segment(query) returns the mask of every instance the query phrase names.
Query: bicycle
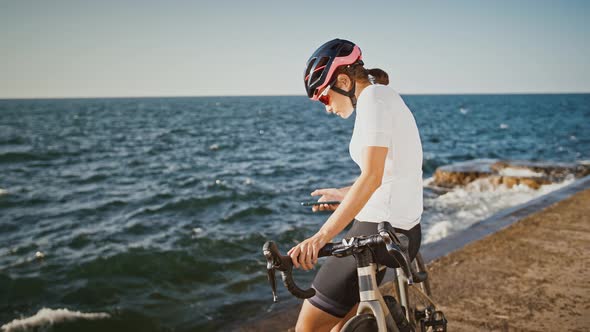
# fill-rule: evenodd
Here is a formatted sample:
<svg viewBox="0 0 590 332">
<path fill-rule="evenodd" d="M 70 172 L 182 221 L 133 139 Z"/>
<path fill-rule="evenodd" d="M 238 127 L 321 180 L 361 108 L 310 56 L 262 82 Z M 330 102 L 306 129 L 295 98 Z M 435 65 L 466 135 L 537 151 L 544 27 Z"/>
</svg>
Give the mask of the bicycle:
<svg viewBox="0 0 590 332">
<path fill-rule="evenodd" d="M 342 329 L 343 332 L 361 331 L 400 332 L 414 331 L 429 332 L 446 331 L 447 321 L 443 312 L 437 309 L 434 302 L 431 298 L 427 272 L 420 253 L 411 263 L 408 258 L 408 238 L 403 234 L 395 233 L 393 227 L 387 222 L 381 222 L 378 226 L 378 234 L 343 239 L 341 243 L 327 243 L 319 252 L 318 257 L 334 256 L 339 257 L 354 256 L 357 264 L 357 269 L 360 301 L 356 315 L 346 322 Z M 267 241 L 263 247 L 263 253 L 267 261 L 267 272 L 273 295 L 273 301 L 277 302 L 275 271 L 281 271 L 283 283 L 290 293 L 301 299 L 310 298 L 316 294 L 313 288 L 304 290 L 297 286 L 292 276 L 293 264 L 290 256 L 280 254 L 278 247 L 273 241 Z M 392 296 L 383 296 L 380 291 L 376 279 L 377 265 L 371 250 L 381 245 L 385 245 L 389 254 L 393 256 L 399 266 L 395 271 L 395 277 L 394 286 L 397 299 Z"/>
</svg>

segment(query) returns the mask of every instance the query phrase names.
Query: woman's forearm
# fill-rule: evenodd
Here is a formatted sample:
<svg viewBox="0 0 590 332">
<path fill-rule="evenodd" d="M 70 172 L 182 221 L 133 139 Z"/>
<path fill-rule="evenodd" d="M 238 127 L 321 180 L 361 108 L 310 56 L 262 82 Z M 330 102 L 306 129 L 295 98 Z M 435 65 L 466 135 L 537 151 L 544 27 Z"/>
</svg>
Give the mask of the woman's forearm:
<svg viewBox="0 0 590 332">
<path fill-rule="evenodd" d="M 345 197 L 346 195 L 352 187 L 353 186 L 351 186 L 347 187 L 339 188 L 339 189 L 343 194 Z"/>
<path fill-rule="evenodd" d="M 343 193 L 343 196 L 347 196 L 346 195 L 350 190 L 352 187 L 353 186 L 349 186 L 347 187 L 343 187 L 338 189 Z M 357 179 L 355 181 L 359 179 L 357 177 Z"/>
<path fill-rule="evenodd" d="M 367 174 L 362 174 L 351 187 L 340 188 L 341 190 L 346 189 L 346 194 L 342 202 L 321 228 L 319 232 L 324 235 L 326 239 L 330 240 L 340 233 L 361 210 L 381 183 L 381 177 L 374 176 Z"/>
</svg>

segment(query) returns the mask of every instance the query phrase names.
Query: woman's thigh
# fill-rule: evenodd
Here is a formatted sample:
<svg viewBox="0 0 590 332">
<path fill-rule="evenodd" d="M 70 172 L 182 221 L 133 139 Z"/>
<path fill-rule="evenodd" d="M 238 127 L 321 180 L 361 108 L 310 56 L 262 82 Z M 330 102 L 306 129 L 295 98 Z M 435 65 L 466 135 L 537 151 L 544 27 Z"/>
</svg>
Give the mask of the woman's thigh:
<svg viewBox="0 0 590 332">
<path fill-rule="evenodd" d="M 297 321 L 296 330 L 297 332 L 308 331 L 329 331 L 340 322 L 342 318 L 334 316 L 318 308 L 313 305 L 306 299 L 303 304 Z"/>
</svg>

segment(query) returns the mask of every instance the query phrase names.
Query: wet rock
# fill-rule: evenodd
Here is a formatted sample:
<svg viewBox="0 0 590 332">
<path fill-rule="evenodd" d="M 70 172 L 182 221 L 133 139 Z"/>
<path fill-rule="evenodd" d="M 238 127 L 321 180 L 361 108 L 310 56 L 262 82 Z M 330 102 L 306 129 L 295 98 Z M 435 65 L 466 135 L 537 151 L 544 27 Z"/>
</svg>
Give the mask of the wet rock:
<svg viewBox="0 0 590 332">
<path fill-rule="evenodd" d="M 543 185 L 563 181 L 569 176 L 573 176 L 577 178 L 586 176 L 590 174 L 590 165 L 581 163 L 558 163 L 542 162 L 520 161 L 511 161 L 487 159 L 480 159 L 443 166 L 438 168 L 435 173 L 432 185 L 436 187 L 451 188 L 458 186 L 464 186 L 478 179 L 487 178 L 493 186 L 497 186 L 504 185 L 509 188 L 519 185 L 525 185 L 531 188 L 536 189 Z"/>
<path fill-rule="evenodd" d="M 548 178 L 544 177 L 527 177 L 507 176 L 495 175 L 490 177 L 490 182 L 496 187 L 501 185 L 505 185 L 506 187 L 511 188 L 515 186 L 520 184 L 525 185 L 533 189 L 539 189 L 543 185 L 552 183 Z"/>
<path fill-rule="evenodd" d="M 483 159 L 457 163 L 451 165 L 447 165 L 437 168 L 434 175 L 434 185 L 438 187 L 447 188 L 452 188 L 461 185 L 465 185 L 475 180 L 493 175 L 493 172 L 490 166 L 497 160 Z"/>
<path fill-rule="evenodd" d="M 499 161 L 491 165 L 491 168 L 494 172 L 499 173 L 506 169 L 527 170 L 540 174 L 545 177 L 546 177 L 552 182 L 559 182 L 564 180 L 570 174 L 577 178 L 583 177 L 590 174 L 590 166 L 585 164 L 569 163 L 531 162 L 533 161 Z"/>
</svg>

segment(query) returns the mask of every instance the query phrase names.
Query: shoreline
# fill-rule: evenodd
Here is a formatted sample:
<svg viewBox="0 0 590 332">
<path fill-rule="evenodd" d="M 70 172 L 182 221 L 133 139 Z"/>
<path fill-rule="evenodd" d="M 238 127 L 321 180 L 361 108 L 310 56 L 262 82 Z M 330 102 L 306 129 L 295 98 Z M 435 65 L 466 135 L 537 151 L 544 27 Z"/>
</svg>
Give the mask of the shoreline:
<svg viewBox="0 0 590 332">
<path fill-rule="evenodd" d="M 420 250 L 425 262 L 431 262 L 462 248 L 469 244 L 482 239 L 487 236 L 495 233 L 529 216 L 540 212 L 553 204 L 564 200 L 580 192 L 590 188 L 590 175 L 576 180 L 576 181 L 562 188 L 541 196 L 519 205 L 502 210 L 487 218 L 482 220 L 459 232 L 446 237 L 438 241 L 426 244 L 421 246 Z"/>
<path fill-rule="evenodd" d="M 551 330 L 563 330 L 562 321 L 566 315 L 571 323 L 570 330 L 590 325 L 590 312 L 590 306 L 584 304 L 590 297 L 590 283 L 583 277 L 589 274 L 590 261 L 582 254 L 590 250 L 590 176 L 586 176 L 563 188 L 520 205 L 499 212 L 458 233 L 422 247 L 421 252 L 428 263 L 434 299 L 446 314 L 451 331 L 495 330 L 502 331 L 515 328 L 522 331 Z M 263 314 L 232 328 L 237 331 L 293 330 L 302 301 L 293 300 L 272 313 Z M 574 256 L 586 261 L 579 261 L 563 258 L 563 253 L 551 251 L 552 233 L 569 237 L 558 240 L 565 245 L 560 249 L 572 251 Z M 559 297 L 565 293 L 569 294 L 569 299 L 575 299 L 575 309 L 566 309 L 568 297 Z M 538 287 L 539 277 L 550 291 L 541 294 Z M 565 292 L 572 289 L 571 283 L 580 287 L 574 289 L 582 295 Z M 574 227 L 578 232 L 567 231 L 563 234 L 560 230 Z M 519 244 L 515 244 L 515 233 L 519 234 Z M 547 260 L 552 261 L 551 265 L 541 263 Z M 561 271 L 571 271 L 565 277 Z M 484 296 L 474 294 L 487 291 Z M 562 278 L 568 278 L 569 282 L 562 282 Z M 386 280 L 391 280 L 391 275 L 387 275 Z M 463 312 L 471 313 L 468 318 Z M 566 267 L 560 265 L 567 261 Z M 503 308 L 512 308 L 513 312 Z"/>
</svg>

